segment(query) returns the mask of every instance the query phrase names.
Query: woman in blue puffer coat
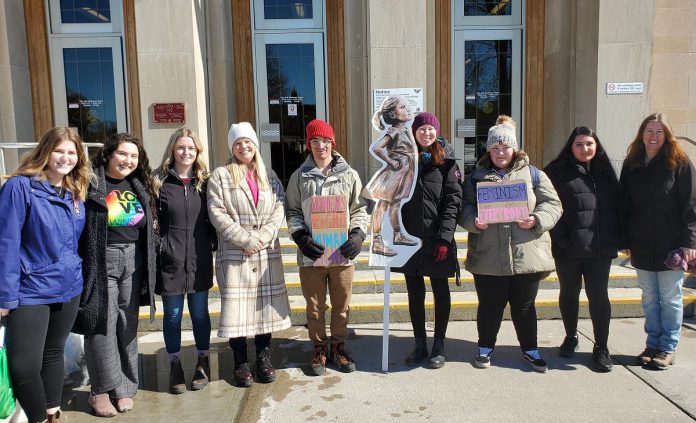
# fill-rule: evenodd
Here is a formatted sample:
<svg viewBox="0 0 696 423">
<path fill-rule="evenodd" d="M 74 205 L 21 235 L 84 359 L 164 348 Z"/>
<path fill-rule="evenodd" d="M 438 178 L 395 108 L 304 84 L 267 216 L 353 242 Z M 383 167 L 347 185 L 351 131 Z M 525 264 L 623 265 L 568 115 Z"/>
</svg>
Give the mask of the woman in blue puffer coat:
<svg viewBox="0 0 696 423">
<path fill-rule="evenodd" d="M 78 255 L 78 242 L 85 224 L 84 201 L 87 191 L 89 175 L 89 162 L 78 133 L 71 128 L 55 127 L 44 133 L 38 145 L 22 162 L 19 168 L 0 190 L 0 215 L 3 219 L 0 229 L 0 300 L 0 316 L 8 316 L 5 343 L 7 349 L 8 367 L 15 395 L 30 422 L 57 421 L 60 417 L 60 409 L 64 366 L 63 353 L 65 342 L 75 319 L 83 286 L 81 259 Z"/>
</svg>

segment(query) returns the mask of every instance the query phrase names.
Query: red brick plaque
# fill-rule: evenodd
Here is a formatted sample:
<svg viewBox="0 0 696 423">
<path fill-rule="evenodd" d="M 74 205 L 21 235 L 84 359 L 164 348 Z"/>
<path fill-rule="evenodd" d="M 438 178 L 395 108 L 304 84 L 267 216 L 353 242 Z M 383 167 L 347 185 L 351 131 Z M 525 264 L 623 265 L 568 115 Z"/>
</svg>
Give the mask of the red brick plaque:
<svg viewBox="0 0 696 423">
<path fill-rule="evenodd" d="M 184 103 L 152 103 L 153 115 L 153 119 L 154 123 L 185 123 L 185 110 Z"/>
</svg>

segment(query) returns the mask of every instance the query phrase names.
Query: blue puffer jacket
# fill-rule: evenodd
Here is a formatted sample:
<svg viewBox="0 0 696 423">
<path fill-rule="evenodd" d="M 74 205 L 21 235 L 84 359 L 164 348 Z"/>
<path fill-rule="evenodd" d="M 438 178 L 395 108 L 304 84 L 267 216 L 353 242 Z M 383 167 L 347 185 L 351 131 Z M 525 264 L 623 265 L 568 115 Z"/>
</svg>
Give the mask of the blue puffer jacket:
<svg viewBox="0 0 696 423">
<path fill-rule="evenodd" d="M 66 302 L 81 293 L 83 286 L 81 259 L 78 255 L 78 243 L 85 221 L 85 211 L 83 202 L 73 203 L 72 195 L 68 192 L 62 200 L 47 182 L 28 176 L 16 176 L 9 179 L 0 190 L 0 308 L 14 309 L 21 305 L 30 305 Z"/>
</svg>

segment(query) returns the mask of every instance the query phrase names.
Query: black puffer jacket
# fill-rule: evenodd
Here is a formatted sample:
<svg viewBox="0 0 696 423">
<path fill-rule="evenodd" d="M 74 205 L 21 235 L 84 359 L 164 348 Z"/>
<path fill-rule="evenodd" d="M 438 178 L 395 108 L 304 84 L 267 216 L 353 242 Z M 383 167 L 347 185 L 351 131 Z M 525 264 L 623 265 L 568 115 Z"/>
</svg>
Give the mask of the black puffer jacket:
<svg viewBox="0 0 696 423">
<path fill-rule="evenodd" d="M 668 269 L 663 263 L 669 252 L 680 247 L 696 249 L 696 172 L 691 162 L 673 171 L 669 170 L 664 156 L 660 154 L 645 165 L 630 170 L 624 164 L 620 179 L 625 191 L 625 213 L 622 217 L 623 231 L 622 248 L 629 248 L 631 252 L 631 263 L 636 268 L 649 271 L 663 271 Z"/>
<path fill-rule="evenodd" d="M 563 208 L 563 213 L 557 225 L 550 231 L 552 242 L 552 253 L 554 258 L 567 259 L 611 259 L 616 257 L 619 244 L 618 211 L 621 192 L 621 188 L 614 170 L 608 162 L 591 162 L 589 167 L 571 158 L 562 163 L 549 165 L 545 170 L 560 198 Z"/>
<path fill-rule="evenodd" d="M 208 290 L 212 287 L 212 270 L 213 266 L 212 251 L 216 242 L 215 231 L 208 218 L 206 182 L 200 192 L 195 190 L 196 178 L 192 178 L 188 184 L 184 185 L 180 178 L 170 171 L 163 183 L 156 202 L 161 238 L 156 287 L 155 292 L 160 295 L 174 295 L 192 293 Z"/>
<path fill-rule="evenodd" d="M 108 224 L 108 209 L 105 200 L 107 196 L 104 167 L 100 166 L 94 170 L 97 183 L 90 183 L 87 198 L 85 202 L 86 216 L 86 223 L 80 239 L 78 249 L 80 256 L 83 260 L 83 275 L 84 285 L 77 316 L 72 332 L 85 335 L 106 334 L 107 328 L 108 293 L 108 281 L 106 255 Z M 146 187 L 135 177 L 130 180 L 134 193 L 138 196 L 145 212 L 146 224 L 144 231 L 145 239 L 141 241 L 146 248 L 147 262 L 147 277 L 142 280 L 140 306 L 150 305 L 150 322 L 154 321 L 155 309 L 154 291 L 156 276 L 156 260 L 157 242 L 152 210 L 150 206 L 150 195 Z"/>
<path fill-rule="evenodd" d="M 438 138 L 438 142 L 445 147 L 445 163 L 439 167 L 419 160 L 419 169 L 414 191 L 410 200 L 402 206 L 401 212 L 403 224 L 408 234 L 420 238 L 422 242 L 422 246 L 409 260 L 403 267 L 391 269 L 396 272 L 434 277 L 452 277 L 459 268 L 457 260 L 457 247 L 454 239 L 457 218 L 462 206 L 461 174 L 455 160 L 453 147 L 443 138 Z M 443 262 L 436 262 L 433 253 L 436 244 L 439 239 L 449 244 L 449 255 Z"/>
</svg>

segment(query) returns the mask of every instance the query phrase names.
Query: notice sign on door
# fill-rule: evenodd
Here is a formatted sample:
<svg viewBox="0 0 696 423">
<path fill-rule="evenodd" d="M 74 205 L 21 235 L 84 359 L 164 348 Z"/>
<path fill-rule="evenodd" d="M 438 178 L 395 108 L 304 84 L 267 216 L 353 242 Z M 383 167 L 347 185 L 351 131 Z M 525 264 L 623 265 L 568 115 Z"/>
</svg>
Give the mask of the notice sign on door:
<svg viewBox="0 0 696 423">
<path fill-rule="evenodd" d="M 478 214 L 478 218 L 481 223 L 500 223 L 521 221 L 529 217 L 529 213 L 527 191 L 527 185 L 524 180 L 518 179 L 501 182 L 481 182 L 477 183 Z"/>
<path fill-rule="evenodd" d="M 347 265 L 351 262 L 340 253 L 340 247 L 347 239 L 348 220 L 346 198 L 343 196 L 332 195 L 334 196 L 315 196 L 311 197 L 311 230 L 314 241 L 324 246 L 325 248 L 324 254 L 314 262 L 314 266 L 328 266 Z"/>
<path fill-rule="evenodd" d="M 606 86 L 606 94 L 609 95 L 634 94 L 643 94 L 644 87 L 642 82 L 608 82 Z"/>
<path fill-rule="evenodd" d="M 288 116 L 297 116 L 298 112 L 298 105 L 296 104 L 287 104 L 287 112 Z"/>
</svg>

